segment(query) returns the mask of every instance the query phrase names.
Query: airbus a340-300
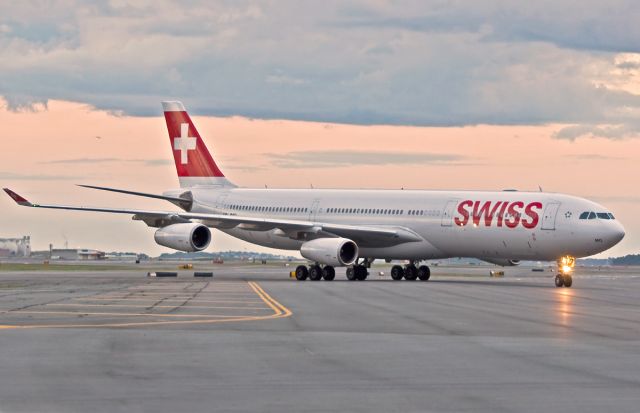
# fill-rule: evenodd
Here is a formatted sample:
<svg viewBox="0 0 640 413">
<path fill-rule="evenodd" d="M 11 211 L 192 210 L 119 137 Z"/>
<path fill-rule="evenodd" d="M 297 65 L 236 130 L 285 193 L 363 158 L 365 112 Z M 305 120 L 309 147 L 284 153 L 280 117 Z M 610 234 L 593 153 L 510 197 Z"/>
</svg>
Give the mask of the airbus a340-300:
<svg viewBox="0 0 640 413">
<path fill-rule="evenodd" d="M 391 277 L 395 280 L 429 280 L 431 270 L 421 261 L 454 257 L 473 257 L 503 266 L 517 265 L 521 260 L 556 261 L 560 270 L 554 282 L 559 287 L 572 285 L 571 273 L 576 258 L 597 254 L 610 248 L 622 240 L 625 234 L 621 224 L 608 209 L 589 200 L 557 193 L 505 191 L 489 192 L 467 191 L 282 189 L 251 189 L 238 187 L 226 178 L 212 157 L 181 102 L 162 102 L 181 189 L 168 190 L 161 195 L 87 185 L 91 188 L 169 201 L 182 210 L 165 211 L 35 204 L 8 189 L 4 189 L 18 204 L 30 207 L 128 214 L 156 229 L 154 241 L 163 246 L 186 252 L 206 250 L 211 240 L 211 227 L 251 243 L 273 248 L 299 251 L 313 265 L 296 267 L 297 280 L 334 280 L 336 267 L 345 267 L 348 280 L 365 280 L 374 259 L 409 261 L 406 266 L 392 266 Z"/>
</svg>

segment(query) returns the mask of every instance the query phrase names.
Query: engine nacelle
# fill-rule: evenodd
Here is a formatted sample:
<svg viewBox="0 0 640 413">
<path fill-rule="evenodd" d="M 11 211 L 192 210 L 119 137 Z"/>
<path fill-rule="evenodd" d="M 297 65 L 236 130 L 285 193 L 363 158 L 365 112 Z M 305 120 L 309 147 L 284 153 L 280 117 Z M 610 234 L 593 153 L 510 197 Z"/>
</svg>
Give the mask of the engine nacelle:
<svg viewBox="0 0 640 413">
<path fill-rule="evenodd" d="M 358 247 L 356 243 L 351 240 L 344 238 L 321 238 L 306 242 L 302 245 L 300 251 L 301 255 L 309 260 L 332 266 L 348 266 L 353 264 L 358 257 Z"/>
<path fill-rule="evenodd" d="M 481 260 L 494 264 L 505 267 L 506 266 L 515 266 L 520 265 L 520 260 L 504 259 L 481 258 Z"/>
<path fill-rule="evenodd" d="M 211 233 L 208 227 L 204 225 L 196 223 L 180 223 L 171 225 L 158 229 L 155 233 L 154 238 L 157 244 L 180 251 L 189 252 L 201 251 L 207 248 L 211 241 Z"/>
</svg>

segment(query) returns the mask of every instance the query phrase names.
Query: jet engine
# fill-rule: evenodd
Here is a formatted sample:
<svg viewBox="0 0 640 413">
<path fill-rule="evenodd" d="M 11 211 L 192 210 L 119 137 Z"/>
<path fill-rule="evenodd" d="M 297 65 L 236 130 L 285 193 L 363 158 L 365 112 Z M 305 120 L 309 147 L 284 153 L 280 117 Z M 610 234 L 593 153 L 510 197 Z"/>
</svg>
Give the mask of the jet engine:
<svg viewBox="0 0 640 413">
<path fill-rule="evenodd" d="M 351 240 L 344 238 L 321 238 L 305 242 L 301 247 L 300 252 L 302 256 L 312 261 L 332 266 L 348 266 L 353 264 L 358 257 L 358 247 L 356 243 Z"/>
<path fill-rule="evenodd" d="M 157 244 L 180 251 L 189 252 L 201 251 L 207 248 L 211 241 L 211 233 L 208 227 L 204 225 L 196 223 L 177 223 L 158 229 L 155 233 L 154 238 Z"/>
<path fill-rule="evenodd" d="M 504 259 L 480 258 L 482 259 L 480 260 L 494 264 L 505 267 L 506 266 L 515 266 L 520 265 L 520 260 Z"/>
</svg>

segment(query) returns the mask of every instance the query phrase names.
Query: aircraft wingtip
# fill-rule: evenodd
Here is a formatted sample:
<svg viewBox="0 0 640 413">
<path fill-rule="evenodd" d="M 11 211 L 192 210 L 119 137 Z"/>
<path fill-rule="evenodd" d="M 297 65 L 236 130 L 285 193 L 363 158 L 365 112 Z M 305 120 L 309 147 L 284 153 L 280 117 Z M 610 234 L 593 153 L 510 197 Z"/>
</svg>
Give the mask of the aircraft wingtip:
<svg viewBox="0 0 640 413">
<path fill-rule="evenodd" d="M 15 192 L 8 188 L 3 188 L 3 189 L 17 204 L 25 206 L 31 206 L 32 204 L 27 200 L 26 199 Z"/>
</svg>

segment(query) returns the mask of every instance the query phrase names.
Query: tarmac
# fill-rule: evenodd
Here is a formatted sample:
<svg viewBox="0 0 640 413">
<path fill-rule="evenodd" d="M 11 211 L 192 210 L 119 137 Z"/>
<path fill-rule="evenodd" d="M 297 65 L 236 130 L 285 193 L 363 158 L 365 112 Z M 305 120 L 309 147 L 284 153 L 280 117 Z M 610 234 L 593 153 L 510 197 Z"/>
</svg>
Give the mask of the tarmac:
<svg viewBox="0 0 640 413">
<path fill-rule="evenodd" d="M 432 268 L 431 281 L 392 281 L 375 273 L 365 282 L 348 282 L 341 271 L 333 282 L 298 282 L 288 278 L 289 267 L 224 265 L 213 267 L 214 279 L 193 278 L 193 271 L 180 271 L 178 278 L 149 278 L 144 268 L 101 271 L 0 272 L 0 412 L 332 412 L 639 412 L 640 404 L 640 269 L 577 269 L 572 288 L 555 288 L 551 272 L 535 273 L 529 268 L 507 268 L 504 278 L 489 278 L 489 267 Z"/>
</svg>

